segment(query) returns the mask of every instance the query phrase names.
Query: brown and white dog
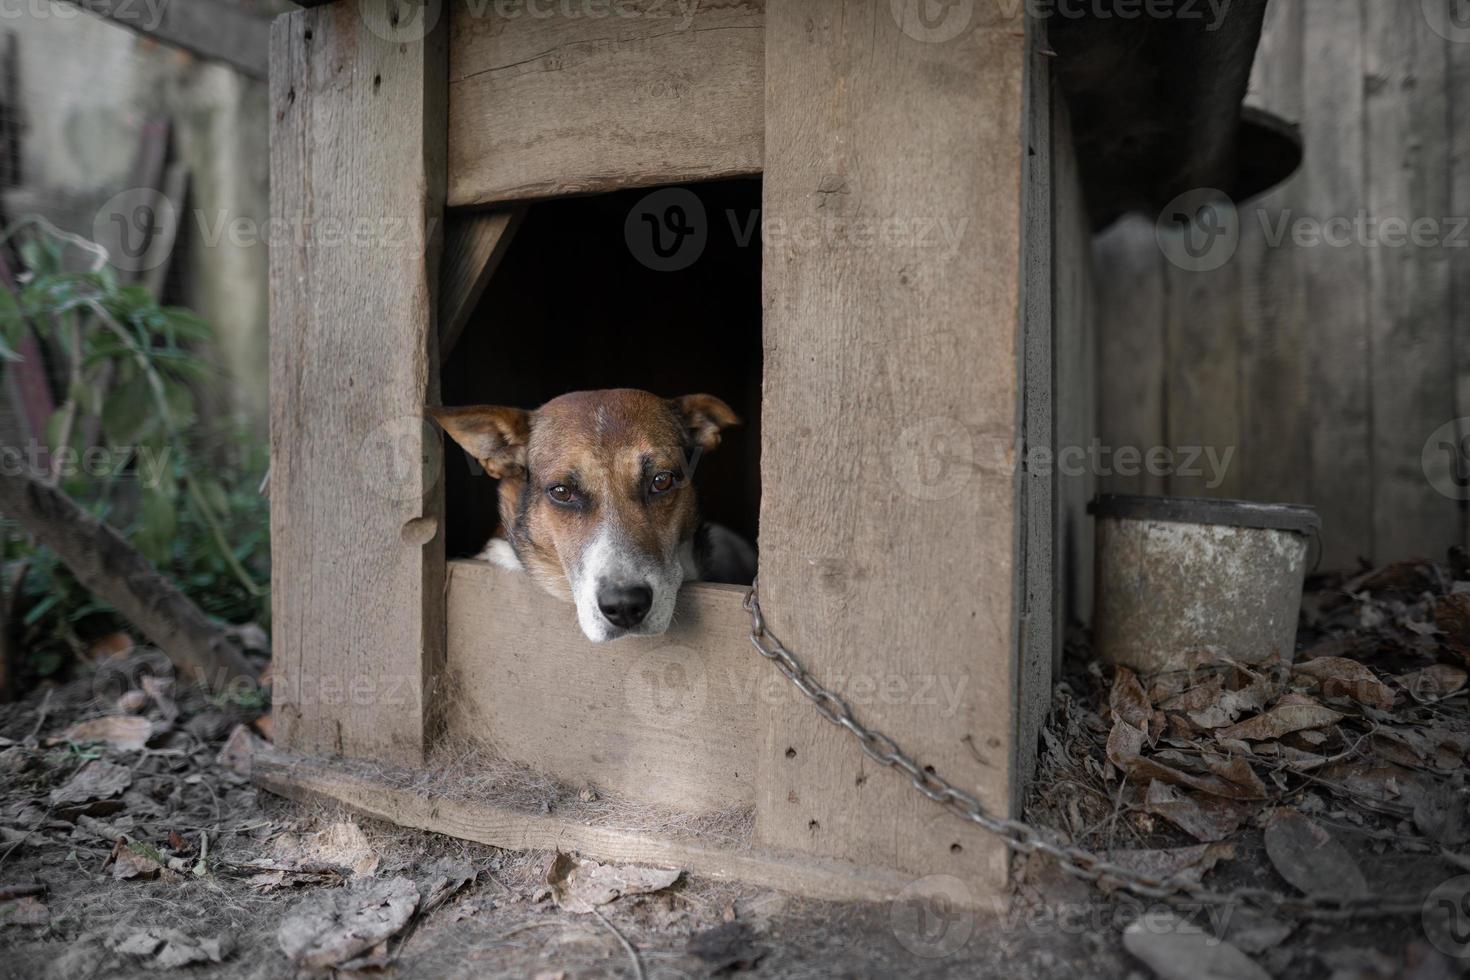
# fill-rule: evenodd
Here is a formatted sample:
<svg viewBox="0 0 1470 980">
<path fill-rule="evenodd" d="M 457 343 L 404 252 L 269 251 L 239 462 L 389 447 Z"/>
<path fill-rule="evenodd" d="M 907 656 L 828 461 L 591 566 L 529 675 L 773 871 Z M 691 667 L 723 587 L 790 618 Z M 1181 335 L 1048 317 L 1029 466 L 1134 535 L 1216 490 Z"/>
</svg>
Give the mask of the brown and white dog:
<svg viewBox="0 0 1470 980">
<path fill-rule="evenodd" d="M 740 421 L 724 401 L 703 393 L 667 399 L 631 388 L 567 393 L 532 411 L 508 407 L 486 406 L 429 409 L 436 421 L 499 482 L 499 530 L 479 556 L 503 567 L 526 570 L 546 590 L 575 604 L 579 625 L 590 641 L 604 642 L 629 634 L 660 634 L 670 625 L 680 584 L 695 579 L 748 583 L 756 570 L 754 549 L 730 530 L 701 521 L 690 476 L 700 455 L 718 446 L 722 430 Z"/>
</svg>

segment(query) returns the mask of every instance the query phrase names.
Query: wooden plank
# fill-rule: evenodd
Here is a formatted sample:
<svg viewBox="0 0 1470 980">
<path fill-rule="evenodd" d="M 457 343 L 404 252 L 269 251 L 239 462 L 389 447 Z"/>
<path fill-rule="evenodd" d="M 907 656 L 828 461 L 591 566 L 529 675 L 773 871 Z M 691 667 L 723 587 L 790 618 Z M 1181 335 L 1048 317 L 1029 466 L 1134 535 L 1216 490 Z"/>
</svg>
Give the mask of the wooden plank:
<svg viewBox="0 0 1470 980">
<path fill-rule="evenodd" d="M 1470 216 L 1470 43 L 1451 43 L 1449 47 L 1450 145 L 1451 204 L 1448 214 L 1456 216 Z M 1461 439 L 1470 435 L 1470 401 L 1470 247 L 1449 248 L 1450 277 L 1452 285 L 1451 312 L 1451 334 L 1455 357 L 1456 388 L 1455 395 L 1455 417 L 1459 419 L 1458 434 Z M 1458 541 L 1470 547 L 1470 509 L 1461 503 Z M 1456 488 L 1457 495 L 1462 497 L 1470 492 L 1470 488 Z"/>
<path fill-rule="evenodd" d="M 1366 45 L 1367 205 L 1378 221 L 1383 244 L 1369 249 L 1370 332 L 1373 439 L 1373 558 L 1442 558 L 1458 527 L 1458 504 L 1438 492 L 1424 472 L 1423 440 L 1454 416 L 1454 355 L 1449 328 L 1449 250 L 1441 245 L 1449 214 L 1448 40 L 1432 31 L 1425 16 L 1404 17 L 1373 3 L 1367 4 Z M 1448 476 L 1449 455 L 1431 455 L 1442 476 Z M 1397 245 L 1388 222 L 1400 221 Z M 1422 224 L 1430 238 L 1413 241 Z"/>
<path fill-rule="evenodd" d="M 271 340 L 272 570 L 276 739 L 283 747 L 400 761 L 421 761 L 429 727 L 426 693 L 443 661 L 443 561 L 439 436 L 423 420 L 423 406 L 438 401 L 435 308 L 445 167 L 446 26 L 441 21 L 421 39 L 390 40 L 388 0 L 345 0 L 330 6 L 283 15 L 272 30 L 271 161 L 273 226 L 300 232 L 271 250 Z"/>
<path fill-rule="evenodd" d="M 1243 217 L 1237 261 L 1241 268 L 1240 427 L 1237 465 L 1242 475 L 1242 495 L 1259 501 L 1309 503 L 1310 443 L 1314 398 L 1309 395 L 1308 364 L 1317 353 L 1310 344 L 1299 253 L 1288 233 L 1278 240 L 1274 238 L 1296 218 L 1303 184 L 1301 171 L 1267 194 L 1242 206 Z M 1293 121 L 1316 109 L 1303 104 L 1303 5 L 1301 0 L 1280 0 L 1267 6 L 1261 43 L 1257 52 L 1247 103 Z"/>
<path fill-rule="evenodd" d="M 156 41 L 184 49 L 201 57 L 224 62 L 247 76 L 263 80 L 269 76 L 270 19 L 239 3 L 216 0 L 190 0 L 184 3 L 144 3 L 139 0 L 65 0 L 81 8 Z"/>
<path fill-rule="evenodd" d="M 765 376 L 762 421 L 761 591 L 768 621 L 818 678 L 858 701 L 859 717 L 1002 813 L 1018 807 L 1011 786 L 1017 746 L 1017 433 L 1025 39 L 1020 15 L 982 21 L 978 7 L 970 31 L 941 44 L 905 36 L 885 4 L 852 5 L 835 0 L 770 0 L 767 11 L 764 225 Z M 808 703 L 762 703 L 757 832 L 762 845 L 917 874 L 949 873 L 991 890 L 1004 883 L 1007 860 L 1000 844 L 938 808 L 890 771 L 875 771 L 846 732 L 824 721 Z"/>
<path fill-rule="evenodd" d="M 1424 16 L 1405 17 L 1391 7 L 1368 3 L 1364 35 L 1366 94 L 1367 209 L 1378 220 L 1381 243 L 1367 248 L 1369 280 L 1372 500 L 1374 559 L 1441 558 L 1458 525 L 1457 503 L 1439 493 L 1426 476 L 1422 454 L 1424 442 L 1454 411 L 1453 351 L 1451 346 L 1447 252 L 1439 243 L 1449 211 L 1447 68 L 1446 39 L 1433 32 Z M 1415 243 L 1411 236 L 1426 221 L 1430 238 Z M 1443 455 L 1430 458 L 1447 476 L 1450 459 Z"/>
<path fill-rule="evenodd" d="M 1138 214 L 1123 217 L 1096 238 L 1093 248 L 1096 287 L 1099 387 L 1099 442 L 1113 457 L 1126 446 L 1139 452 L 1142 462 L 1119 467 L 1115 458 L 1098 476 L 1101 492 L 1159 495 L 1165 492 L 1167 466 L 1147 466 L 1147 454 L 1155 447 L 1166 447 L 1164 391 L 1168 309 L 1164 260 L 1156 242 L 1154 222 Z"/>
<path fill-rule="evenodd" d="M 1034 20 L 1026 22 L 1027 62 L 1024 80 L 1025 121 L 1023 166 L 1021 339 L 1020 376 L 1023 430 L 1021 443 L 1026 453 L 1020 502 L 1020 608 L 1019 645 L 1016 682 L 1019 686 L 1017 739 L 1020 744 L 1037 744 L 1041 724 L 1050 708 L 1052 667 L 1060 661 L 1062 635 L 1058 595 L 1062 572 L 1057 563 L 1057 474 L 1051 462 L 1056 446 L 1056 325 L 1052 287 L 1058 270 L 1054 253 L 1052 87 L 1044 26 Z M 1034 771 L 1034 754 L 1026 753 L 1012 772 L 1011 796 L 1023 796 Z"/>
<path fill-rule="evenodd" d="M 612 5 L 607 17 L 536 16 L 526 6 L 462 2 L 452 5 L 449 202 L 454 207 L 760 173 L 764 122 L 762 109 L 763 0 L 681 5 L 655 0 L 628 0 Z"/>
<path fill-rule="evenodd" d="M 440 309 L 439 348 L 441 363 L 449 357 L 525 216 L 525 206 L 482 211 L 452 212 L 445 220 L 444 258 L 440 286 Z"/>
<path fill-rule="evenodd" d="M 1310 499 L 1322 515 L 1322 568 L 1350 569 L 1373 552 L 1370 493 L 1367 286 L 1367 259 L 1364 248 L 1303 248 L 1303 303 L 1315 323 L 1309 382 L 1314 401 L 1312 425 Z M 1355 216 L 1365 205 L 1363 106 L 1364 70 L 1362 4 L 1329 0 L 1304 0 L 1303 104 L 1313 110 L 1303 116 L 1304 160 L 1309 161 L 1301 178 L 1303 214 L 1314 217 Z"/>
<path fill-rule="evenodd" d="M 427 797 L 392 780 L 311 759 L 273 754 L 255 759 L 252 778 L 266 790 L 305 803 L 337 802 L 371 818 L 495 846 L 518 850 L 575 852 L 604 862 L 677 868 L 712 879 L 738 881 L 828 900 L 893 900 L 912 884 L 912 877 L 851 863 L 745 846 L 738 842 L 682 837 L 626 829 L 559 815 L 525 811 L 441 795 Z M 980 908 L 989 895 L 973 890 L 955 893 L 954 899 L 971 898 Z"/>
<path fill-rule="evenodd" d="M 630 637 L 605 646 L 589 643 L 578 628 L 572 606 L 547 594 L 526 575 L 500 569 L 481 561 L 457 561 L 450 563 L 447 644 L 448 733 L 451 739 L 488 740 L 498 755 L 575 785 L 590 785 L 639 800 L 693 811 L 753 803 L 757 753 L 755 706 L 760 697 L 791 700 L 786 680 L 751 648 L 743 588 L 698 583 L 682 589 L 673 625 L 660 637 Z"/>
</svg>

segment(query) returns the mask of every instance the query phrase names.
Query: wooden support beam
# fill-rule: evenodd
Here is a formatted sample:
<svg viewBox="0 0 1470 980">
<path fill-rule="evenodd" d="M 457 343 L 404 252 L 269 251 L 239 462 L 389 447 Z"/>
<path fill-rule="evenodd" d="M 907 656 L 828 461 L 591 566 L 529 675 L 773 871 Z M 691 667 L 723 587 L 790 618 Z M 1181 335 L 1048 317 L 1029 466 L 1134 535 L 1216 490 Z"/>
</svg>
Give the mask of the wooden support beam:
<svg viewBox="0 0 1470 980">
<path fill-rule="evenodd" d="M 516 809 L 504 804 L 457 799 L 450 795 L 426 796 L 381 773 L 367 775 L 341 763 L 274 753 L 254 758 L 251 778 L 266 790 L 303 803 L 340 803 L 357 812 L 404 827 L 425 830 L 503 848 L 539 851 L 574 851 L 600 861 L 678 868 L 713 879 L 739 881 L 831 900 L 883 901 L 898 898 L 911 879 L 905 875 L 869 869 L 851 862 L 827 860 L 748 846 L 740 842 L 626 829 L 610 821 Z M 978 908 L 982 896 L 973 894 Z"/>
<path fill-rule="evenodd" d="M 271 131 L 272 226 L 291 232 L 271 248 L 271 475 L 275 733 L 282 747 L 412 763 L 421 762 L 431 730 L 430 692 L 443 660 L 443 551 L 439 435 L 423 419 L 424 406 L 439 399 L 435 308 L 442 229 L 447 73 L 447 25 L 390 17 L 395 0 L 343 0 L 337 4 L 278 17 L 272 32 Z"/>
<path fill-rule="evenodd" d="M 447 361 L 490 280 L 498 267 L 526 214 L 525 205 L 492 210 L 451 212 L 446 216 L 443 269 L 441 275 L 439 345 L 441 363 Z"/>
<path fill-rule="evenodd" d="M 524 5 L 456 1 L 452 3 L 451 78 L 449 137 L 449 205 L 474 205 L 760 173 L 764 125 L 762 101 L 764 1 L 676 4 L 647 0 L 628 0 L 610 5 L 605 16 L 540 16 Z"/>
<path fill-rule="evenodd" d="M 958 37 L 924 40 L 917 20 L 902 30 L 886 4 L 851 4 L 837 0 L 771 0 L 767 7 L 764 202 L 765 379 L 762 412 L 761 594 L 768 622 L 817 677 L 849 698 L 857 715 L 1003 815 L 1020 806 L 1011 784 L 1019 753 L 1033 751 L 1018 740 L 1017 442 L 1026 43 L 1022 17 L 979 5 Z M 900 775 L 874 766 L 845 731 L 826 722 L 805 699 L 761 700 L 757 844 L 914 875 L 955 874 L 979 892 L 1003 886 L 1008 858 L 999 842 L 924 799 Z"/>
<path fill-rule="evenodd" d="M 138 0 L 65 0 L 74 5 L 159 42 L 184 49 L 201 57 L 226 63 L 249 77 L 263 80 L 268 77 L 270 24 L 269 19 L 237 3 L 214 0 L 188 0 L 184 2 L 143 3 Z"/>
</svg>

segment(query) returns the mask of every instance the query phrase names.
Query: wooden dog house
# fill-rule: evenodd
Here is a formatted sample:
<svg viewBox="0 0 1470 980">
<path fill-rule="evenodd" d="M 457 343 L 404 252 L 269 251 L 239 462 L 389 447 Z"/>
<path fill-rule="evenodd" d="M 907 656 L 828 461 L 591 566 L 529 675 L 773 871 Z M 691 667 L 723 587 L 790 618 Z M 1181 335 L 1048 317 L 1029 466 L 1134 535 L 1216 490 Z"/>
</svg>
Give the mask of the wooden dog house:
<svg viewBox="0 0 1470 980">
<path fill-rule="evenodd" d="M 279 17 L 271 39 L 272 508 L 276 739 L 291 761 L 267 763 L 259 778 L 279 791 L 329 796 L 385 818 L 499 845 L 579 850 L 597 858 L 671 864 L 836 898 L 887 898 L 926 874 L 959 876 L 978 898 L 1006 882 L 1006 849 L 875 766 L 752 650 L 740 587 L 687 585 L 676 625 L 663 637 L 595 647 L 584 641 L 569 610 L 520 576 L 474 561 L 445 562 L 441 437 L 423 414 L 440 396 L 439 375 L 529 201 L 736 177 L 761 178 L 762 361 L 760 545 L 761 601 L 770 624 L 816 676 L 846 694 L 860 717 L 1003 815 L 1018 813 L 1047 699 L 1063 607 L 1086 585 L 1088 479 L 1061 480 L 1042 461 L 1059 440 L 1084 446 L 1092 423 L 1088 217 L 1043 32 L 1003 4 L 950 5 L 966 22 L 934 25 L 910 2 L 819 0 L 559 5 L 546 17 L 521 4 L 340 0 Z M 323 759 L 338 756 L 410 767 L 431 765 L 436 744 L 462 737 L 487 740 L 501 756 L 566 782 L 688 814 L 753 808 L 754 837 L 737 843 L 619 828 L 560 814 L 428 796 Z M 959 233 L 934 248 L 940 224 Z"/>
</svg>

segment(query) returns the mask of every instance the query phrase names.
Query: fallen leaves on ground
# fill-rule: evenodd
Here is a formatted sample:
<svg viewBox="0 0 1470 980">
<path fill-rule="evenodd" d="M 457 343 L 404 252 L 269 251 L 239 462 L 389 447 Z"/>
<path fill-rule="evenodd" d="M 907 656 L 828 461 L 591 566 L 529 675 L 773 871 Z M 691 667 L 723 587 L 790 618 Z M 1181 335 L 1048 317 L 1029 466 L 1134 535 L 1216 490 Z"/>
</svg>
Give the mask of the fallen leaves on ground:
<svg viewBox="0 0 1470 980">
<path fill-rule="evenodd" d="M 50 910 L 36 897 L 27 895 L 8 901 L 0 902 L 0 926 L 19 926 L 42 927 L 50 923 Z"/>
<path fill-rule="evenodd" d="M 69 728 L 57 738 L 49 740 L 49 744 L 60 744 L 66 742 L 81 744 L 98 742 L 105 743 L 122 752 L 141 751 L 152 733 L 152 725 L 148 719 L 134 714 L 125 714 L 97 718 L 77 723 Z"/>
<path fill-rule="evenodd" d="M 712 974 L 754 969 L 766 952 L 765 948 L 756 942 L 754 930 L 744 922 L 732 921 L 693 934 L 686 943 L 686 951 L 700 959 L 708 965 Z"/>
<path fill-rule="evenodd" d="M 1172 879 L 1197 885 L 1203 881 L 1204 876 L 1220 862 L 1235 857 L 1235 847 L 1230 844 L 1215 843 L 1168 849 L 1132 849 L 1111 851 L 1107 856 L 1109 861 L 1131 871 L 1159 880 Z M 1105 876 L 1098 883 L 1106 894 L 1115 891 L 1120 884 L 1116 881 Z"/>
<path fill-rule="evenodd" d="M 293 963 L 301 967 L 322 970 L 340 967 L 351 970 L 355 960 L 360 957 L 367 961 L 359 966 L 376 966 L 374 951 L 408 923 L 419 901 L 419 891 L 412 881 L 403 876 L 389 879 L 363 879 L 351 882 L 345 888 L 314 891 L 294 905 L 282 921 L 277 933 L 279 947 Z"/>
<path fill-rule="evenodd" d="M 606 865 L 558 851 L 547 873 L 546 880 L 557 905 L 573 913 L 590 913 L 597 906 L 607 904 L 622 896 L 651 893 L 670 887 L 680 878 L 682 871 L 644 867 Z"/>
<path fill-rule="evenodd" d="M 49 797 L 51 804 L 85 803 L 96 800 L 104 800 L 118 795 L 128 788 L 132 781 L 132 773 L 129 768 L 102 760 L 91 760 L 86 763 L 62 786 L 52 791 Z"/>
</svg>

